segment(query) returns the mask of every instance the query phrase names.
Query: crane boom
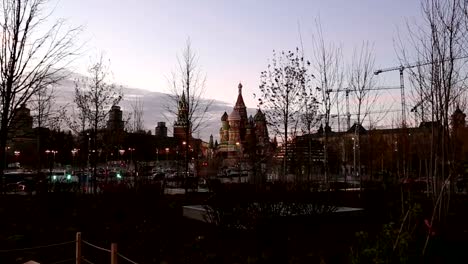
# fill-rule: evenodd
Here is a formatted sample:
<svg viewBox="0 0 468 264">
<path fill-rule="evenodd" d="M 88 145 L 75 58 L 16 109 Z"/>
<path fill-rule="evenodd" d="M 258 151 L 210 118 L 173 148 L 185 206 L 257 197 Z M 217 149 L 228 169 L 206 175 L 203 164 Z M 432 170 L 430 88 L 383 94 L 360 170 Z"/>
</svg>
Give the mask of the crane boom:
<svg viewBox="0 0 468 264">
<path fill-rule="evenodd" d="M 403 65 L 403 64 L 399 66 L 375 70 L 374 73 L 375 75 L 379 75 L 381 73 L 398 70 L 400 75 L 400 84 L 401 93 L 402 115 L 402 126 L 405 127 L 406 125 L 406 105 L 405 101 L 404 82 L 404 77 L 403 73 L 405 69 L 429 65 L 436 63 L 438 63 L 438 61 L 424 61 L 426 62 L 421 62 L 409 63 L 405 65 Z M 456 61 L 454 60 L 464 59 L 468 58 L 468 55 L 467 55 L 455 58 L 449 58 L 442 61 L 442 62 L 451 61 L 449 60 Z"/>
<path fill-rule="evenodd" d="M 381 69 L 374 71 L 374 74 L 377 75 L 384 72 L 395 71 L 397 70 L 402 71 L 406 69 L 408 69 L 416 67 L 424 66 L 436 63 L 439 61 L 427 61 L 423 62 L 419 61 L 420 62 L 410 63 L 403 65 L 403 64 L 399 66 Z M 456 61 L 454 60 L 464 59 L 468 58 L 468 54 L 464 56 L 453 58 L 449 58 L 442 61 L 443 62 L 449 61 L 451 60 Z"/>
<path fill-rule="evenodd" d="M 355 90 L 350 88 L 351 87 L 344 87 L 346 88 L 331 89 L 327 89 L 326 92 L 327 94 L 332 93 L 336 93 L 345 92 L 346 94 L 346 107 L 347 125 L 347 129 L 350 129 L 350 117 L 351 117 L 349 105 L 349 95 L 351 92 L 355 92 Z M 367 91 L 374 90 L 381 90 L 396 89 L 400 89 L 400 87 L 396 86 L 380 86 L 382 87 L 377 87 L 365 89 L 363 89 Z"/>
<path fill-rule="evenodd" d="M 417 67 L 429 65 L 435 63 L 433 62 L 415 62 L 415 63 L 403 65 L 398 66 L 394 67 L 387 68 L 381 69 L 374 71 L 374 74 L 377 75 L 381 73 L 392 71 L 397 71 L 395 70 L 403 71 L 403 70 L 412 68 Z"/>
</svg>

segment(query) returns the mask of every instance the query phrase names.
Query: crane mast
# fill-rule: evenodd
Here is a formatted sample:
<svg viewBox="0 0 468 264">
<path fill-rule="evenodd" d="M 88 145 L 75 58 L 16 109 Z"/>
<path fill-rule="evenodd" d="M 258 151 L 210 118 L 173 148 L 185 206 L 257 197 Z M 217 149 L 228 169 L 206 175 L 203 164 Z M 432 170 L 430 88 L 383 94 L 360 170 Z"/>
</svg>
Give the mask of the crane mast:
<svg viewBox="0 0 468 264">
<path fill-rule="evenodd" d="M 411 63 L 394 67 L 387 68 L 381 69 L 374 71 L 374 75 L 378 75 L 382 73 L 393 71 L 397 71 L 398 70 L 400 74 L 400 85 L 401 93 L 402 115 L 402 126 L 406 128 L 406 109 L 404 85 L 404 70 L 407 69 L 434 64 L 435 63 L 441 63 L 452 60 L 453 61 L 461 59 L 465 59 L 468 58 L 468 55 L 467 55 L 455 58 L 450 58 L 440 61 L 433 61 L 419 62 Z"/>
<path fill-rule="evenodd" d="M 351 126 L 350 123 L 351 116 L 350 112 L 349 93 L 355 91 L 355 90 L 348 87 L 344 88 L 336 89 L 329 89 L 326 91 L 328 94 L 334 92 L 332 93 L 336 93 L 345 92 L 346 100 L 345 98 L 346 104 L 346 108 L 347 126 L 347 130 L 349 130 Z M 373 90 L 385 90 L 396 89 L 400 89 L 400 87 L 394 86 L 383 86 L 381 87 L 377 87 L 365 89 L 366 90 L 368 91 Z"/>
</svg>

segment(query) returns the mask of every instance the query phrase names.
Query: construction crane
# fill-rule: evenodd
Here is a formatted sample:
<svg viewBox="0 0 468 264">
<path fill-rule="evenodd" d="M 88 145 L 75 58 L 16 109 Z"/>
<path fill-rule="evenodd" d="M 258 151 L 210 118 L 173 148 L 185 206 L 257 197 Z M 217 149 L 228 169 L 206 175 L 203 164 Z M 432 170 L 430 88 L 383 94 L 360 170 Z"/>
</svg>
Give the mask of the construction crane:
<svg viewBox="0 0 468 264">
<path fill-rule="evenodd" d="M 351 117 L 349 103 L 349 95 L 351 92 L 355 92 L 355 90 L 351 88 L 347 87 L 346 88 L 336 89 L 329 89 L 326 91 L 328 94 L 334 92 L 332 93 L 336 93 L 345 92 L 346 100 L 346 108 L 347 124 L 347 128 L 349 131 L 350 127 L 350 121 Z M 400 89 L 400 87 L 394 86 L 383 86 L 381 87 L 377 87 L 365 89 L 363 89 L 367 91 L 376 90 L 383 90 L 396 89 Z"/>
<path fill-rule="evenodd" d="M 404 81 L 404 77 L 403 73 L 405 69 L 407 69 L 429 65 L 436 63 L 438 63 L 438 61 L 428 61 L 424 62 L 417 62 L 398 66 L 376 70 L 373 74 L 378 75 L 381 73 L 393 71 L 397 71 L 398 70 L 400 74 L 400 84 L 401 94 L 402 114 L 402 126 L 406 128 L 406 105 L 405 100 Z M 455 61 L 455 60 L 464 59 L 468 58 L 468 55 L 464 56 L 463 56 L 455 58 L 449 58 L 445 60 L 441 61 L 444 62 L 452 60 Z"/>
<path fill-rule="evenodd" d="M 421 107 L 421 122 L 424 122 L 424 105 L 423 105 L 425 101 L 429 100 L 431 97 L 431 93 L 423 98 L 417 103 L 414 106 L 410 111 L 415 113 L 415 122 L 417 122 L 417 120 L 418 108 Z"/>
</svg>

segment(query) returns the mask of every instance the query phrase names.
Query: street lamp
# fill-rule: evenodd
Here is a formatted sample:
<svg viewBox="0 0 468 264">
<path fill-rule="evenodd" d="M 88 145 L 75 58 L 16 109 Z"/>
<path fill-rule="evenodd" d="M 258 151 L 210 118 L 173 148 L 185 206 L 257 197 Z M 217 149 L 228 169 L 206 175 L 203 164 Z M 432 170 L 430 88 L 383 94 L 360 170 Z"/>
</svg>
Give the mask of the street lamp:
<svg viewBox="0 0 468 264">
<path fill-rule="evenodd" d="M 49 149 L 45 150 L 45 152 L 48 156 L 49 158 L 50 154 L 53 154 L 53 161 L 54 162 L 50 163 L 50 171 L 52 174 L 52 169 L 55 164 L 55 157 L 58 152 L 59 151 L 53 150 L 47 150 Z"/>
<path fill-rule="evenodd" d="M 398 149 L 398 141 L 395 141 L 394 144 L 394 149 L 396 157 L 397 165 L 396 163 L 397 167 L 397 172 L 398 178 L 400 177 L 399 170 L 399 164 Z"/>
<path fill-rule="evenodd" d="M 74 162 L 76 154 L 80 150 L 75 148 L 71 150 L 72 156 L 72 168 L 76 167 L 75 166 L 75 162 Z"/>
<path fill-rule="evenodd" d="M 7 151 L 11 148 L 7 146 L 5 148 L 4 163 L 4 168 L 6 169 L 8 167 L 7 158 Z"/>
<path fill-rule="evenodd" d="M 52 149 L 53 157 L 53 162 L 55 168 L 55 157 L 58 152 L 59 151 L 53 150 Z"/>
<path fill-rule="evenodd" d="M 189 173 L 188 164 L 188 156 L 187 158 L 188 152 L 188 147 L 190 147 L 191 146 L 187 146 L 187 142 L 185 141 L 182 142 L 184 154 L 184 182 L 185 186 L 187 183 L 186 179 L 187 179 Z"/>
<path fill-rule="evenodd" d="M 238 165 L 238 171 L 239 175 L 238 178 L 239 184 L 241 181 L 241 171 L 240 154 L 240 142 L 238 142 L 234 143 L 236 144 L 237 155 Z"/>
<path fill-rule="evenodd" d="M 130 150 L 130 154 L 131 156 L 130 157 L 132 163 L 133 160 L 133 151 L 135 151 L 135 148 L 128 148 L 129 152 Z"/>
<path fill-rule="evenodd" d="M 355 172 L 357 172 L 356 167 L 356 142 L 354 137 L 352 137 L 353 145 L 353 173 L 356 178 L 357 173 Z"/>
<path fill-rule="evenodd" d="M 130 151 L 130 166 L 133 162 L 133 153 L 135 150 L 135 148 L 128 148 L 128 151 Z"/>
<path fill-rule="evenodd" d="M 159 150 L 160 149 L 156 148 L 156 163 L 158 163 L 159 158 L 158 154 L 159 156 Z"/>
<path fill-rule="evenodd" d="M 14 151 L 15 159 L 18 164 L 18 158 L 20 154 L 20 151 Z M 16 164 L 15 165 L 16 167 Z"/>
</svg>

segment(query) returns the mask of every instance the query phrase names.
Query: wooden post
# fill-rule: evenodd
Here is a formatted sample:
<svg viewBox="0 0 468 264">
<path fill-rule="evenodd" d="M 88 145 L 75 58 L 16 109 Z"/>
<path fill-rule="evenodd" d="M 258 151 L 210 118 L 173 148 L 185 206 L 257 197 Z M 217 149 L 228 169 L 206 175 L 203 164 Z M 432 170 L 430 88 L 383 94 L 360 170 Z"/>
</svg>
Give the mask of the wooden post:
<svg viewBox="0 0 468 264">
<path fill-rule="evenodd" d="M 118 262 L 117 263 L 118 258 L 117 251 L 117 243 L 112 243 L 111 246 L 111 264 L 117 264 Z"/>
<path fill-rule="evenodd" d="M 81 232 L 77 232 L 76 235 L 76 264 L 81 264 L 81 260 L 82 256 L 81 255 Z"/>
</svg>

